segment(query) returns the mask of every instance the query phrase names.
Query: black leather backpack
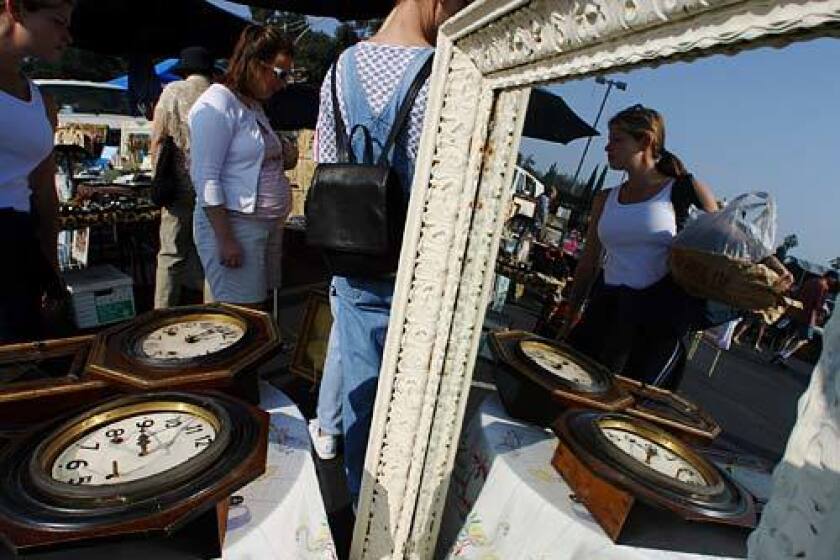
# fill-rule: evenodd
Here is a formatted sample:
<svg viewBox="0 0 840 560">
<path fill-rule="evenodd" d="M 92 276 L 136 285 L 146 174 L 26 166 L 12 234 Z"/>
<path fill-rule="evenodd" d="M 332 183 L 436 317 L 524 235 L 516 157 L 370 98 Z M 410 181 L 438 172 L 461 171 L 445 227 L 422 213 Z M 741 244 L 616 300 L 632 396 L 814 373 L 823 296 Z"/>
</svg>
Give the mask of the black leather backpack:
<svg viewBox="0 0 840 560">
<path fill-rule="evenodd" d="M 419 90 L 430 74 L 432 62 L 431 55 L 410 85 L 378 159 L 374 162 L 372 137 L 364 125 L 354 125 L 348 137 L 345 130 L 336 91 L 336 63 L 332 68 L 332 98 L 338 159 L 338 163 L 322 163 L 317 166 L 307 197 L 305 207 L 307 244 L 321 250 L 332 275 L 366 278 L 381 278 L 394 273 L 397 269 L 408 203 L 406 192 L 397 173 L 390 165 L 388 158 L 391 149 L 406 123 Z M 362 132 L 364 146 L 362 161 L 358 161 L 350 146 L 356 132 Z"/>
</svg>

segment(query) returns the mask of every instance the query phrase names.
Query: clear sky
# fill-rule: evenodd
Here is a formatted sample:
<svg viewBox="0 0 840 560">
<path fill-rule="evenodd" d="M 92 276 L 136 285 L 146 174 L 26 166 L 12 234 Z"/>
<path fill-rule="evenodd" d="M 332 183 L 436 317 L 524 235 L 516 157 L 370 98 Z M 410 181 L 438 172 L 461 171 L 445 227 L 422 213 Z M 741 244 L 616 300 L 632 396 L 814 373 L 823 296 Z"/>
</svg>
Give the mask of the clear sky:
<svg viewBox="0 0 840 560">
<path fill-rule="evenodd" d="M 718 197 L 732 198 L 739 193 L 760 189 L 775 195 L 778 212 L 777 242 L 790 232 L 798 235 L 800 245 L 790 253 L 823 265 L 840 254 L 840 99 L 840 39 L 819 39 L 778 49 L 762 48 L 731 56 L 716 56 L 687 63 L 676 63 L 607 76 L 629 83 L 626 91 L 611 90 L 598 130 L 605 136 L 606 120 L 620 109 L 638 102 L 659 110 L 666 119 L 666 147 L 680 157 L 692 172 L 711 186 Z M 554 162 L 566 173 L 573 174 L 586 143 L 582 138 L 567 145 L 524 139 L 520 151 L 534 156 L 541 171 Z M 607 87 L 590 79 L 551 87 L 585 120 L 592 123 Z M 580 176 L 586 180 L 596 164 L 606 165 L 603 138 L 594 138 Z M 611 171 L 607 177 L 607 186 L 618 184 L 622 175 Z"/>
</svg>

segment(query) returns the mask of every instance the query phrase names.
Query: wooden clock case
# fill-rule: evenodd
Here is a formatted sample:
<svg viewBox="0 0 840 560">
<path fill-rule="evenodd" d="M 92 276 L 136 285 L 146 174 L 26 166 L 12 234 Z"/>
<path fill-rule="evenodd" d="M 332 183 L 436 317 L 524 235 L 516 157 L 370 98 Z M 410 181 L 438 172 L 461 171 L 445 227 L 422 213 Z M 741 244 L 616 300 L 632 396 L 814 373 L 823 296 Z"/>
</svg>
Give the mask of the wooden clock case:
<svg viewBox="0 0 840 560">
<path fill-rule="evenodd" d="M 192 553 L 207 557 L 220 556 L 227 515 L 228 495 L 265 472 L 269 420 L 268 414 L 235 398 L 217 392 L 160 392 L 116 397 L 74 416 L 49 423 L 19 439 L 5 449 L 0 459 L 4 467 L 0 477 L 0 533 L 4 542 L 15 554 L 30 553 L 62 545 L 62 557 L 84 557 L 85 547 L 102 540 L 134 536 L 192 544 Z M 72 492 L 51 494 L 38 484 L 38 452 L 58 427 L 76 424 L 118 406 L 129 406 L 152 400 L 174 400 L 204 407 L 212 406 L 222 411 L 228 420 L 229 436 L 208 468 L 190 474 L 184 482 L 159 492 L 142 480 L 114 486 L 114 493 L 101 491 L 88 495 L 84 487 L 69 485 Z M 73 544 L 85 545 L 74 552 Z"/>
<path fill-rule="evenodd" d="M 62 358 L 64 370 L 32 380 L 0 385 L 0 460 L 5 464 L 31 433 L 44 433 L 60 419 L 94 406 L 105 398 L 135 395 L 139 397 L 155 391 L 219 392 L 255 404 L 259 402 L 257 367 L 272 356 L 279 346 L 280 338 L 276 325 L 268 314 L 229 304 L 212 304 L 152 311 L 105 330 L 97 335 L 0 347 L 0 371 L 5 364 L 37 363 Z M 66 543 L 118 539 L 127 534 L 159 535 L 162 544 L 160 550 L 171 551 L 178 548 L 203 557 L 219 557 L 227 514 L 228 495 L 264 471 L 267 440 L 267 414 L 248 406 L 260 419 L 262 426 L 255 451 L 218 484 L 159 511 L 93 529 L 77 522 L 68 532 L 38 522 L 22 523 L 0 510 L 0 533 L 11 551 L 26 552 L 39 548 L 61 545 L 61 558 L 73 557 Z M 153 364 L 140 358 L 129 350 L 139 336 L 161 325 L 187 315 L 220 314 L 234 317 L 248 327 L 242 339 L 210 359 L 178 364 L 172 363 Z M 82 546 L 79 558 L 86 557 Z"/>
<path fill-rule="evenodd" d="M 499 366 L 494 369 L 499 395 L 506 409 L 513 417 L 548 428 L 565 408 L 582 407 L 603 410 L 617 410 L 627 407 L 632 401 L 632 397 L 621 387 L 614 382 L 613 375 L 601 365 L 564 344 L 539 337 L 526 331 L 513 330 L 492 332 L 487 335 L 490 346 L 499 361 Z M 519 342 L 531 340 L 545 342 L 561 349 L 565 355 L 582 366 L 599 382 L 598 390 L 589 390 L 564 381 L 532 364 L 519 351 Z"/>
<path fill-rule="evenodd" d="M 703 542 L 707 553 L 737 555 L 745 553 L 745 534 L 756 525 L 756 505 L 750 494 L 722 470 L 703 458 L 677 437 L 654 425 L 625 413 L 607 413 L 606 416 L 614 416 L 639 425 L 643 429 L 671 441 L 672 448 L 681 450 L 682 455 L 693 457 L 716 481 L 714 494 L 710 492 L 707 496 L 686 494 L 682 495 L 669 487 L 677 484 L 657 486 L 659 475 L 648 479 L 635 475 L 640 469 L 623 468 L 607 453 L 599 451 L 598 446 L 579 429 L 581 424 L 602 413 L 589 410 L 569 410 L 551 426 L 559 441 L 551 463 L 572 489 L 574 498 L 585 505 L 596 521 L 614 542 L 647 546 L 658 540 L 657 546 L 678 549 L 682 541 Z M 645 517 L 647 535 L 642 531 L 640 522 Z M 651 525 L 656 529 L 651 537 Z M 653 525 L 650 518 L 658 520 Z"/>
</svg>

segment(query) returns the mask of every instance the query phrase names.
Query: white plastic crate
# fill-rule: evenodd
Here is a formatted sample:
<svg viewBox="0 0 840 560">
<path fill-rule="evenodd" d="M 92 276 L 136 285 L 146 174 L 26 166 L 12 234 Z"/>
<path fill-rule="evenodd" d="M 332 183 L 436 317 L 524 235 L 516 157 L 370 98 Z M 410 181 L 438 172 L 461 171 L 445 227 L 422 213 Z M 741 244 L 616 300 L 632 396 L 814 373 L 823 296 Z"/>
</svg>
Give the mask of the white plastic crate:
<svg viewBox="0 0 840 560">
<path fill-rule="evenodd" d="M 135 314 L 132 278 L 110 265 L 101 265 L 75 271 L 69 271 L 64 274 L 64 280 L 72 299 L 76 326 L 80 328 L 91 328 L 132 318 Z"/>
</svg>

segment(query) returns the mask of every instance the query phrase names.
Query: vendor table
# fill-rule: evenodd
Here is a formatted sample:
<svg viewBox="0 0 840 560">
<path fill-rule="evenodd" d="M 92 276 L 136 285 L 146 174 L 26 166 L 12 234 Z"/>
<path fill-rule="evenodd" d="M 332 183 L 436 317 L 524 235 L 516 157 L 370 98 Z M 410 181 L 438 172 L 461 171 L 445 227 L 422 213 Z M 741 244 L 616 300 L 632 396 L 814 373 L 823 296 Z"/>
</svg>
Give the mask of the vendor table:
<svg viewBox="0 0 840 560">
<path fill-rule="evenodd" d="M 613 544 L 582 504 L 574 500 L 571 489 L 550 464 L 558 439 L 549 431 L 511 419 L 505 411 L 497 395 L 491 395 L 482 404 L 462 436 L 441 528 L 439 545 L 447 558 L 586 560 L 692 559 L 725 558 L 719 555 L 712 556 L 646 547 Z M 702 539 L 692 543 L 680 538 L 682 550 L 703 550 L 709 544 Z M 650 519 L 654 532 L 656 521 Z"/>
<path fill-rule="evenodd" d="M 265 474 L 235 494 L 244 498 L 242 504 L 230 508 L 223 556 L 225 560 L 247 559 L 276 560 L 335 560 L 336 554 L 311 454 L 310 441 L 306 422 L 298 409 L 286 395 L 272 386 L 264 383 L 260 386 L 261 407 L 271 414 L 268 457 Z"/>
</svg>

